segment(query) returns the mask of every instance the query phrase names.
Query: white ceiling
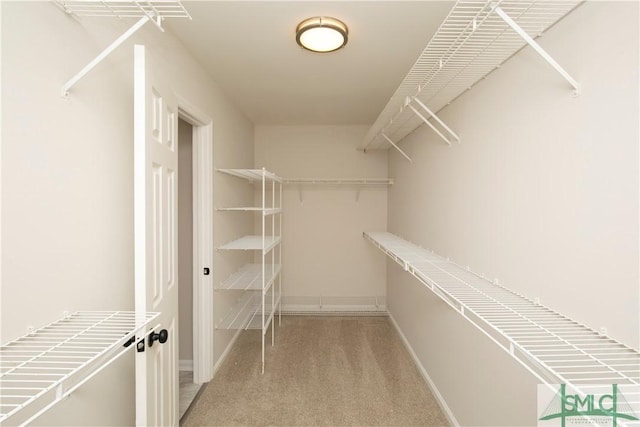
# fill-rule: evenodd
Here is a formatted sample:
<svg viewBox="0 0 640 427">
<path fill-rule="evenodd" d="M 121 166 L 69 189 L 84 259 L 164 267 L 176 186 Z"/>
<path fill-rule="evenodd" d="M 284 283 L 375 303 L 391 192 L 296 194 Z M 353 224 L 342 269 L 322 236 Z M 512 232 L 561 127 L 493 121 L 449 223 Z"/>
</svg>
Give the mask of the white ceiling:
<svg viewBox="0 0 640 427">
<path fill-rule="evenodd" d="M 286 124 L 315 125 L 372 124 L 443 20 L 453 5 L 453 1 L 282 1 L 183 1 L 184 6 L 193 17 L 192 21 L 184 19 L 167 20 L 166 25 L 207 70 L 225 93 L 255 124 L 264 125 Z M 300 48 L 295 41 L 295 28 L 302 19 L 317 15 L 332 16 L 344 21 L 349 26 L 349 42 L 344 50 L 326 54 L 311 53 Z"/>
</svg>

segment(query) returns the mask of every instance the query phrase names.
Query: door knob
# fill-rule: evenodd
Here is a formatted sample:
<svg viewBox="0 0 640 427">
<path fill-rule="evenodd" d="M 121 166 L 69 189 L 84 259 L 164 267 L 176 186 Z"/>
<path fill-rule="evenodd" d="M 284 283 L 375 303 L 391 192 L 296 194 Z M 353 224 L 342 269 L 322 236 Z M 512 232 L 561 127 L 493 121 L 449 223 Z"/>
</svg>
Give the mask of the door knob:
<svg viewBox="0 0 640 427">
<path fill-rule="evenodd" d="M 149 347 L 153 347 L 152 346 L 155 341 L 159 341 L 162 345 L 164 343 L 168 340 L 168 331 L 165 329 L 163 329 L 158 333 L 153 332 L 149 335 L 148 342 Z"/>
</svg>

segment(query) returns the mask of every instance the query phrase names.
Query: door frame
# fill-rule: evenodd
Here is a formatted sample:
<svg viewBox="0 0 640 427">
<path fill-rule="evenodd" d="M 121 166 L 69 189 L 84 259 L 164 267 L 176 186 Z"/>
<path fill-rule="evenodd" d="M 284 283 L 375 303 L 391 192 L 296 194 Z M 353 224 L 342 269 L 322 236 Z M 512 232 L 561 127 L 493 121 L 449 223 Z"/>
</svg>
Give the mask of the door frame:
<svg viewBox="0 0 640 427">
<path fill-rule="evenodd" d="M 213 163 L 213 120 L 180 95 L 176 94 L 178 105 L 178 117 L 192 125 L 193 130 L 192 143 L 193 247 L 193 380 L 197 385 L 210 381 L 213 376 L 214 341 L 213 336 L 213 271 Z M 209 275 L 204 275 L 203 271 L 204 267 L 209 268 Z"/>
</svg>

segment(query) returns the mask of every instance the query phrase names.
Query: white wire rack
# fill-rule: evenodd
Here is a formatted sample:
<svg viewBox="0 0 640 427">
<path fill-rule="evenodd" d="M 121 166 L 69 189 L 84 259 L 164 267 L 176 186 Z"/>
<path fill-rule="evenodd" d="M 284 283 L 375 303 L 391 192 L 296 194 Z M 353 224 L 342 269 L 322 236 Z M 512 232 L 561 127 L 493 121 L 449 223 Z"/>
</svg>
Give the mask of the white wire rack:
<svg viewBox="0 0 640 427">
<path fill-rule="evenodd" d="M 298 188 L 300 204 L 303 204 L 303 189 L 319 186 L 326 188 L 356 187 L 356 202 L 359 200 L 361 188 L 376 188 L 385 187 L 393 184 L 393 179 L 387 178 L 334 178 L 330 179 L 320 178 L 287 178 L 282 181 L 286 185 L 294 185 Z"/>
<path fill-rule="evenodd" d="M 222 211 L 233 211 L 256 212 L 261 213 L 265 216 L 268 216 L 277 214 L 282 212 L 282 209 L 278 208 L 271 208 L 263 209 L 259 207 L 231 207 L 227 208 L 218 208 L 215 210 Z"/>
<path fill-rule="evenodd" d="M 217 289 L 226 290 L 263 290 L 263 271 L 266 276 L 264 282 L 265 289 L 269 289 L 281 271 L 281 266 L 278 264 L 268 264 L 264 265 L 264 272 L 262 264 L 247 264 L 241 268 L 219 284 Z"/>
<path fill-rule="evenodd" d="M 575 321 L 487 279 L 429 251 L 387 232 L 365 232 L 363 236 L 399 264 L 497 344 L 511 355 L 540 380 L 547 384 L 566 383 L 578 388 L 582 385 L 598 383 L 640 384 L 640 352 Z"/>
<path fill-rule="evenodd" d="M 158 317 L 159 313 L 146 313 L 141 315 L 134 312 L 76 312 L 0 347 L 0 423 L 4 425 L 25 425 L 34 420 L 71 393 L 135 345 L 129 345 L 143 338 L 154 329 L 147 330 L 147 326 Z"/>
<path fill-rule="evenodd" d="M 252 329 L 257 328 L 262 330 L 262 370 L 264 374 L 265 360 L 265 335 L 270 325 L 272 346 L 275 341 L 275 333 L 272 321 L 278 308 L 281 322 L 281 270 L 282 250 L 281 246 L 282 216 L 282 179 L 275 174 L 263 169 L 217 169 L 218 172 L 244 179 L 254 184 L 260 184 L 261 196 L 261 207 L 237 207 L 221 208 L 217 210 L 241 212 L 245 211 L 261 213 L 261 235 L 251 235 L 242 237 L 219 247 L 222 250 L 261 250 L 261 262 L 257 264 L 247 264 L 219 284 L 216 290 L 242 290 L 247 291 L 215 326 L 219 329 Z"/>
<path fill-rule="evenodd" d="M 234 176 L 245 179 L 251 182 L 261 182 L 261 181 L 282 183 L 282 178 L 271 172 L 270 172 L 263 168 L 264 169 L 215 169 L 219 172 Z"/>
<path fill-rule="evenodd" d="M 386 149 L 393 146 L 409 159 L 395 144 L 424 122 L 449 143 L 455 139 L 459 140 L 456 134 L 437 118 L 436 113 L 495 69 L 528 43 L 578 90 L 580 86 L 553 59 L 542 50 L 532 38 L 540 35 L 578 5 L 583 0 L 495 0 L 460 0 L 454 6 L 368 132 L 359 149 Z M 440 124 L 439 129 L 429 121 L 430 117 Z"/>
<path fill-rule="evenodd" d="M 128 18 L 138 18 L 138 21 L 107 47 L 75 75 L 68 80 L 62 87 L 61 93 L 64 98 L 68 98 L 71 88 L 87 74 L 148 22 L 154 23 L 160 31 L 164 31 L 162 24 L 165 18 L 192 18 L 179 0 L 54 0 L 66 13 L 80 17 L 107 17 Z"/>
<path fill-rule="evenodd" d="M 267 253 L 273 249 L 277 245 L 281 242 L 281 236 L 269 236 L 251 235 L 249 236 L 244 236 L 219 247 L 222 250 L 261 250 L 265 253 Z"/>
<path fill-rule="evenodd" d="M 73 14 L 79 16 L 100 16 L 124 18 L 138 18 L 146 16 L 156 19 L 157 17 L 168 18 L 191 18 L 189 14 L 179 0 L 155 0 L 147 1 L 113 0 L 106 1 L 96 0 L 57 0 L 67 13 Z"/>
<path fill-rule="evenodd" d="M 272 293 L 270 292 L 263 305 L 259 294 L 255 293 L 247 293 L 242 296 L 217 326 L 218 329 L 224 329 L 233 330 L 242 329 L 246 330 L 253 329 L 261 329 L 264 338 L 280 304 L 281 300 L 281 294 L 276 290 L 271 298 Z"/>
</svg>

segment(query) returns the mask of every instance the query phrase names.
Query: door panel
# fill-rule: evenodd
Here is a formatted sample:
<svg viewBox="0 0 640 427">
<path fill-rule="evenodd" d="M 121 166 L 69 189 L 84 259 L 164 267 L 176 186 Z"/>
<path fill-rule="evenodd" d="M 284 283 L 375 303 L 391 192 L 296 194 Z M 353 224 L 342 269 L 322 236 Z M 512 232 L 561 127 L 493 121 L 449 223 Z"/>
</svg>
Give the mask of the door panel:
<svg viewBox="0 0 640 427">
<path fill-rule="evenodd" d="M 165 328 L 169 333 L 167 342 L 162 344 L 158 341 L 151 343 L 147 340 L 145 351 L 136 353 L 136 426 L 178 426 L 177 393 L 178 388 L 177 327 L 178 301 L 177 267 L 177 155 L 176 151 L 177 105 L 170 88 L 162 79 L 159 67 L 144 46 L 136 45 L 134 67 L 134 109 L 135 253 L 135 284 L 136 310 L 160 312 L 158 324 L 154 326 L 156 334 Z"/>
</svg>

